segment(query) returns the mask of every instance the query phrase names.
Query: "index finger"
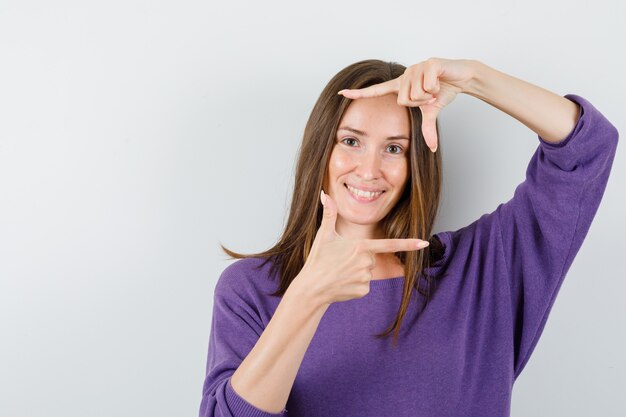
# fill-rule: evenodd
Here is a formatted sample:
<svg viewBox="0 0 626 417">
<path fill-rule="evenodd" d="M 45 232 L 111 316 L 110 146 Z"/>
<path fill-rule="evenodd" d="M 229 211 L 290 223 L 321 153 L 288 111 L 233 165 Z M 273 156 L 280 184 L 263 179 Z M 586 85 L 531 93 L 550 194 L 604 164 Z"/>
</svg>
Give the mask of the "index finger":
<svg viewBox="0 0 626 417">
<path fill-rule="evenodd" d="M 341 94 L 348 98 L 354 99 L 363 98 L 383 96 L 388 94 L 395 93 L 397 94 L 399 90 L 399 79 L 398 78 L 391 80 L 360 89 L 345 89 L 338 92 L 338 94 Z"/>
<path fill-rule="evenodd" d="M 406 251 L 412 251 L 424 248 L 429 245 L 429 242 L 418 239 L 363 239 L 362 241 L 367 249 L 372 252 L 378 253 L 382 253 Z"/>
</svg>

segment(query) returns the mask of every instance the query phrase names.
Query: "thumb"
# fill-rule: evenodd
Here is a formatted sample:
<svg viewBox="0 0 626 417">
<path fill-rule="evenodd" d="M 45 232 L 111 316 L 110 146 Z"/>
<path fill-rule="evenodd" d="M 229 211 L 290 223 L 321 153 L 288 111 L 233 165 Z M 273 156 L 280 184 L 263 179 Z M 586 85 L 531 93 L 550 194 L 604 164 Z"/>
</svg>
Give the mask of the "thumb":
<svg viewBox="0 0 626 417">
<path fill-rule="evenodd" d="M 322 201 L 323 209 L 323 215 L 319 230 L 318 231 L 316 240 L 320 239 L 324 242 L 336 239 L 338 235 L 335 230 L 337 215 L 337 210 L 335 202 L 322 190 L 320 194 L 320 200 Z"/>
<path fill-rule="evenodd" d="M 439 110 L 439 109 L 433 106 L 426 106 L 420 107 L 422 114 L 422 133 L 425 141 L 427 145 L 431 150 L 431 151 L 435 152 L 438 146 L 438 140 L 436 128 L 436 120 Z"/>
</svg>

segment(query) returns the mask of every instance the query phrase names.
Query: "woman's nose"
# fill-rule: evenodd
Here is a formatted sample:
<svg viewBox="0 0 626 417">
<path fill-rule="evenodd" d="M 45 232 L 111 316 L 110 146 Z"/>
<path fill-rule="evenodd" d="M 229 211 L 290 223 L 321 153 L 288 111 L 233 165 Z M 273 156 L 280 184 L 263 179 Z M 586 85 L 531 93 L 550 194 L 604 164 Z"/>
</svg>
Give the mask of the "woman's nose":
<svg viewBox="0 0 626 417">
<path fill-rule="evenodd" d="M 357 164 L 356 173 L 362 178 L 367 180 L 380 177 L 381 158 L 376 151 L 369 151 L 362 154 L 359 158 Z"/>
</svg>

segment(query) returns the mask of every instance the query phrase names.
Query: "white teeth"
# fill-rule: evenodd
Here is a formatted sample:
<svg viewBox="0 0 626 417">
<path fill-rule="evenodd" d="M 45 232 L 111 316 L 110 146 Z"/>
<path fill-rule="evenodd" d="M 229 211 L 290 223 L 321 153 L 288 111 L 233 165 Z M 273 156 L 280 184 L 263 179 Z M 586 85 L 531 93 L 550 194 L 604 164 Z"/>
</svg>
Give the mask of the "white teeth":
<svg viewBox="0 0 626 417">
<path fill-rule="evenodd" d="M 370 199 L 376 197 L 381 194 L 382 194 L 382 191 L 376 192 L 369 192 L 360 190 L 350 186 L 346 184 L 347 188 L 354 194 L 361 197 Z"/>
</svg>

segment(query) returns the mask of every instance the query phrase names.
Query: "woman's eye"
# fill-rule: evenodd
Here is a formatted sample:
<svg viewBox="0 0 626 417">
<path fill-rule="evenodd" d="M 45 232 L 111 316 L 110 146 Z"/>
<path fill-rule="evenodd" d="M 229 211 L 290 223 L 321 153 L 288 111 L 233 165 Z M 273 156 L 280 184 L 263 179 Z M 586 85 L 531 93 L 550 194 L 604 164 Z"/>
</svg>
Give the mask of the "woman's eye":
<svg viewBox="0 0 626 417">
<path fill-rule="evenodd" d="M 344 143 L 346 143 L 346 141 L 355 141 L 356 143 L 356 139 L 352 138 L 345 138 L 341 141 Z M 351 146 L 353 145 L 348 145 Z"/>
<path fill-rule="evenodd" d="M 350 148 L 356 146 L 351 144 L 353 141 L 356 145 L 358 142 L 358 140 L 353 138 L 348 137 L 341 140 L 341 142 L 347 144 Z M 403 149 L 401 146 L 397 145 L 389 145 L 388 148 L 392 148 L 397 150 L 390 153 L 395 154 L 401 154 L 403 153 Z"/>
</svg>

